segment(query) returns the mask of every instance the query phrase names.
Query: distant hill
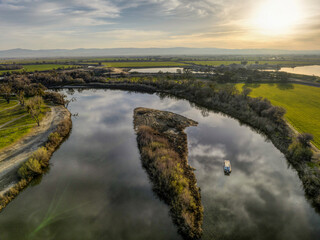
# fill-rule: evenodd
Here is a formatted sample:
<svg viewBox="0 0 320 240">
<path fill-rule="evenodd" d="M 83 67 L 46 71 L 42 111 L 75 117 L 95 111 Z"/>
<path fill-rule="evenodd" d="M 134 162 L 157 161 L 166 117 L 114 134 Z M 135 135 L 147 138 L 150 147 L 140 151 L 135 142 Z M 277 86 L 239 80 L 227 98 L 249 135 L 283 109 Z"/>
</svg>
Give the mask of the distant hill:
<svg viewBox="0 0 320 240">
<path fill-rule="evenodd" d="M 18 49 L 4 50 L 0 51 L 0 58 L 34 58 L 57 57 L 95 57 L 118 56 L 146 56 L 169 55 L 278 55 L 289 54 L 320 55 L 320 50 L 310 51 L 273 50 L 274 49 L 231 49 L 209 48 L 106 48 L 104 49 L 74 49 L 70 50 L 64 49 L 36 50 L 22 49 Z"/>
</svg>

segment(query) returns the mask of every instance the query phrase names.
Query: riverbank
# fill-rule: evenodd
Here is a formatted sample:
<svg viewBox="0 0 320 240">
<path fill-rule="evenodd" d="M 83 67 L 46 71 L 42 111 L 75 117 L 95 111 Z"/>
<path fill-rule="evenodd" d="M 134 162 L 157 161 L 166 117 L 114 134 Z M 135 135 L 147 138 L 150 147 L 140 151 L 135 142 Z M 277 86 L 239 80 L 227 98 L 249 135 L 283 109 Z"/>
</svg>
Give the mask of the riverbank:
<svg viewBox="0 0 320 240">
<path fill-rule="evenodd" d="M 200 239 L 202 232 L 203 209 L 201 201 L 200 190 L 197 186 L 196 178 L 192 167 L 188 165 L 188 151 L 187 136 L 183 129 L 190 126 L 196 126 L 197 122 L 173 113 L 144 108 L 138 108 L 134 110 L 134 125 L 137 135 L 137 140 L 143 166 L 146 170 L 153 185 L 153 190 L 164 202 L 170 206 L 170 214 L 174 222 L 178 228 L 178 232 L 186 239 Z"/>
<path fill-rule="evenodd" d="M 52 154 L 68 134 L 71 129 L 71 114 L 64 106 L 52 106 L 47 114 L 41 122 L 40 127 L 36 127 L 28 134 L 12 145 L 2 150 L 0 154 L 0 185 L 1 189 L 0 196 L 0 211 L 25 187 L 30 183 L 34 176 L 29 176 L 26 178 L 22 178 L 18 175 L 18 171 L 27 161 L 33 157 L 37 150 L 44 146 L 46 147 L 48 160 Z M 60 131 L 63 124 L 63 136 L 60 136 L 54 144 L 49 146 L 48 144 L 53 134 Z"/>
<path fill-rule="evenodd" d="M 309 153 L 304 158 L 304 153 L 310 151 L 302 147 L 302 151 L 290 150 L 290 146 L 297 141 L 297 134 L 291 129 L 283 118 L 284 112 L 280 109 L 271 105 L 267 100 L 251 98 L 244 94 L 235 94 L 237 90 L 230 85 L 225 85 L 225 90 L 217 89 L 216 85 L 209 82 L 196 81 L 170 80 L 159 79 L 159 81 L 151 81 L 147 79 L 143 79 L 133 82 L 121 80 L 117 83 L 115 78 L 111 83 L 95 83 L 79 85 L 76 87 L 114 89 L 152 93 L 167 94 L 179 98 L 185 99 L 201 107 L 226 114 L 244 123 L 268 138 L 286 157 L 289 163 L 297 172 L 303 184 L 306 195 L 316 209 L 320 211 L 320 170 L 316 163 L 320 162 L 316 153 L 314 156 L 312 162 Z M 301 156 L 294 157 L 294 153 Z"/>
</svg>

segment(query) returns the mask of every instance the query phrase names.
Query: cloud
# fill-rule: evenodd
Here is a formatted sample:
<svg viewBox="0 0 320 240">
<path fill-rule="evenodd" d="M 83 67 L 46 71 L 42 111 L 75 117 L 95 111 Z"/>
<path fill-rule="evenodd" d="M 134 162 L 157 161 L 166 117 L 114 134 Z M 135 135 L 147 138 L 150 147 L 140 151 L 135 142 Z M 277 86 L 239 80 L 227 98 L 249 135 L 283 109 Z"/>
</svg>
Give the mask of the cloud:
<svg viewBox="0 0 320 240">
<path fill-rule="evenodd" d="M 257 1 L 249 0 L 240 1 L 230 0 L 203 0 L 199 1 L 185 0 L 94 0 L 90 1 L 80 0 L 0 0 L 0 31 L 5 32 L 0 39 L 0 48 L 5 49 L 18 47 L 35 49 L 44 48 L 84 48 L 97 47 L 101 48 L 110 47 L 210 47 L 233 48 L 287 48 L 289 41 L 293 49 L 317 48 L 319 24 L 318 25 L 320 3 L 315 0 L 304 0 L 305 21 L 295 26 L 295 30 L 292 35 L 285 35 L 274 37 L 260 35 L 250 25 L 250 19 L 262 0 Z M 303 46 L 301 36 L 305 36 L 309 42 L 308 46 Z"/>
</svg>

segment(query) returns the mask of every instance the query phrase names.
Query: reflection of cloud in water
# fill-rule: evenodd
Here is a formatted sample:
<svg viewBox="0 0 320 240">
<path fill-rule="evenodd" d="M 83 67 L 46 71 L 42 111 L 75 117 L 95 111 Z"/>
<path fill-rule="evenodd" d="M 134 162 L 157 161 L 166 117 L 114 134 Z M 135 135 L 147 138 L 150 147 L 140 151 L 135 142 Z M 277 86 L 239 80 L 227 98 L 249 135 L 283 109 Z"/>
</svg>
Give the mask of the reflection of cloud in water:
<svg viewBox="0 0 320 240">
<path fill-rule="evenodd" d="M 191 165 L 197 169 L 196 173 L 198 184 L 201 188 L 202 197 L 205 210 L 204 227 L 204 239 L 297 239 L 311 239 L 309 228 L 310 207 L 306 202 L 296 173 L 289 169 L 282 154 L 270 143 L 257 133 L 251 131 L 226 117 L 217 117 L 211 114 L 208 118 L 201 120 L 198 128 L 188 129 L 189 153 L 189 160 Z M 225 176 L 222 169 L 224 159 L 231 160 L 233 172 L 229 177 Z M 216 119 L 219 119 L 218 125 Z"/>
<path fill-rule="evenodd" d="M 204 208 L 204 239 L 293 239 L 316 239 L 320 237 L 319 217 L 305 200 L 300 181 L 295 172 L 288 168 L 284 156 L 260 135 L 241 125 L 233 119 L 217 114 L 210 113 L 205 119 L 199 109 L 192 108 L 187 101 L 166 98 L 159 100 L 158 96 L 147 94 L 129 94 L 123 91 L 84 90 L 81 94 L 76 92 L 77 101 L 70 104 L 72 112 L 79 112 L 79 118 L 75 119 L 71 136 L 53 156 L 51 171 L 43 177 L 41 184 L 23 191 L 0 215 L 0 225 L 1 239 L 17 239 L 34 227 L 33 222 L 24 220 L 37 209 L 41 213 L 46 212 L 54 196 L 55 188 L 70 184 L 62 206 L 66 208 L 93 200 L 95 203 L 74 212 L 72 217 L 64 219 L 47 228 L 49 234 L 55 234 L 56 239 L 159 239 L 180 239 L 168 215 L 168 207 L 153 196 L 147 175 L 142 169 L 133 126 L 133 109 L 137 107 L 146 107 L 170 111 L 186 116 L 199 122 L 199 127 L 188 127 L 189 157 L 190 165 L 196 168 L 195 172 L 201 191 Z M 233 172 L 228 178 L 223 174 L 223 159 L 231 160 Z"/>
</svg>

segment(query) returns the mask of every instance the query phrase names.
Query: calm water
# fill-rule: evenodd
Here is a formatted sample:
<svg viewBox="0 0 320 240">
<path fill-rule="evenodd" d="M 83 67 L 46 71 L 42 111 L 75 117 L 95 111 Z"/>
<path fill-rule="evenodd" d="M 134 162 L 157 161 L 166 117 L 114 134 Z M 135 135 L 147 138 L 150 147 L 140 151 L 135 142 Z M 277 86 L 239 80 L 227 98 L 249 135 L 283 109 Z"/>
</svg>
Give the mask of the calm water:
<svg viewBox="0 0 320 240">
<path fill-rule="evenodd" d="M 289 72 L 287 73 L 301 74 L 315 76 L 319 76 L 320 78 L 320 65 L 315 65 L 311 66 L 306 66 L 291 68 L 281 68 L 280 71 Z"/>
<path fill-rule="evenodd" d="M 167 98 L 161 99 L 155 95 L 129 93 L 120 91 L 87 90 L 73 95 L 78 99 L 70 106 L 72 113 L 80 113 L 74 120 L 73 131 L 69 138 L 54 155 L 51 160 L 52 165 L 50 170 L 38 183 L 22 192 L 0 215 L 0 239 L 57 239 L 61 240 L 80 239 L 106 239 L 110 240 L 133 239 L 145 240 L 156 239 L 180 239 L 168 214 L 168 207 L 153 194 L 147 175 L 141 166 L 133 125 L 133 108 L 138 107 L 147 107 L 176 112 L 199 122 L 199 126 L 187 129 L 189 145 L 189 160 L 191 165 L 197 169 L 196 174 L 201 191 L 204 208 L 204 239 L 291 239 L 320 239 L 320 218 L 305 199 L 301 184 L 295 172 L 289 168 L 282 154 L 261 136 L 245 126 L 241 126 L 237 121 L 219 114 L 207 113 L 193 107 L 186 101 Z M 233 172 L 230 176 L 224 176 L 222 166 L 224 158 L 231 160 Z"/>
<path fill-rule="evenodd" d="M 179 70 L 183 71 L 183 68 L 178 68 L 174 67 L 176 68 L 147 68 L 135 69 L 131 69 L 129 72 L 147 73 L 159 73 L 157 72 L 162 71 L 164 73 L 168 73 L 166 72 L 173 73 L 177 73 L 177 70 Z"/>
</svg>

